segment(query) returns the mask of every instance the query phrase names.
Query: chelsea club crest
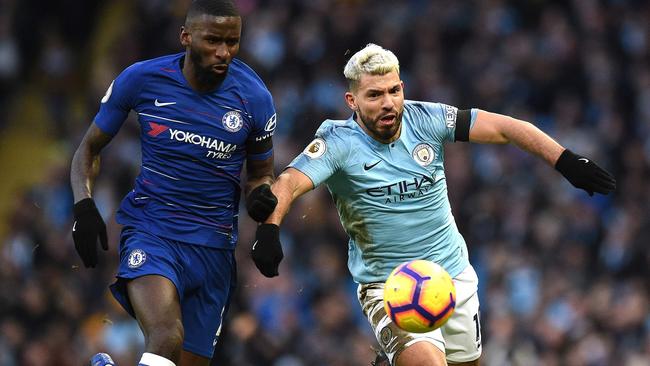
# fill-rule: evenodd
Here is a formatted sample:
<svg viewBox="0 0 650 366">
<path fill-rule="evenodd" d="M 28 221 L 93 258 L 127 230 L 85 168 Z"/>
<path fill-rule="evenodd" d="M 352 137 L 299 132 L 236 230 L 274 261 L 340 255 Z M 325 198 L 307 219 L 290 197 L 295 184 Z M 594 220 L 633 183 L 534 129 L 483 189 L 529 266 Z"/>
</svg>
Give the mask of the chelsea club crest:
<svg viewBox="0 0 650 366">
<path fill-rule="evenodd" d="M 223 126 L 230 132 L 237 132 L 242 128 L 243 124 L 243 119 L 240 113 L 236 111 L 232 111 L 225 113 L 222 119 Z"/>
<path fill-rule="evenodd" d="M 128 264 L 129 268 L 137 268 L 143 265 L 146 260 L 146 254 L 143 250 L 139 249 L 133 249 L 129 255 L 128 260 Z"/>
</svg>

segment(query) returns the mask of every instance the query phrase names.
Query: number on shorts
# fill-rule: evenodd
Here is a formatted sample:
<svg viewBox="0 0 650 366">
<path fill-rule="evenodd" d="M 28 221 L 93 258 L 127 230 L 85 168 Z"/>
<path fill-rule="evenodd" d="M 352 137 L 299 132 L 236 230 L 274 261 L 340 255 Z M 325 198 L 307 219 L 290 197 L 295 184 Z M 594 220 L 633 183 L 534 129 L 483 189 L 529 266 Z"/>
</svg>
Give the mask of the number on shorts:
<svg viewBox="0 0 650 366">
<path fill-rule="evenodd" d="M 476 337 L 476 341 L 478 345 L 479 348 L 481 344 L 480 339 L 480 312 L 477 312 L 473 317 L 475 323 Z"/>
</svg>

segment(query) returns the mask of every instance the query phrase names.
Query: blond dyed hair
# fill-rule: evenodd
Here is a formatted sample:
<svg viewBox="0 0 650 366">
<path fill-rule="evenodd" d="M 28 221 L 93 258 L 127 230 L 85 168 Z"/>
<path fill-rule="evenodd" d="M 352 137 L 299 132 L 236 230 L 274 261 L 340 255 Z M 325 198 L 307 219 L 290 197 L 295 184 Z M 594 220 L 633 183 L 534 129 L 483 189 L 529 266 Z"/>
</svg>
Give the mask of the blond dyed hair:
<svg viewBox="0 0 650 366">
<path fill-rule="evenodd" d="M 395 70 L 399 75 L 399 62 L 394 53 L 375 44 L 371 43 L 355 53 L 348 61 L 344 69 L 344 75 L 348 82 L 350 90 L 355 90 L 361 77 L 363 74 L 376 75 L 384 75 Z"/>
</svg>

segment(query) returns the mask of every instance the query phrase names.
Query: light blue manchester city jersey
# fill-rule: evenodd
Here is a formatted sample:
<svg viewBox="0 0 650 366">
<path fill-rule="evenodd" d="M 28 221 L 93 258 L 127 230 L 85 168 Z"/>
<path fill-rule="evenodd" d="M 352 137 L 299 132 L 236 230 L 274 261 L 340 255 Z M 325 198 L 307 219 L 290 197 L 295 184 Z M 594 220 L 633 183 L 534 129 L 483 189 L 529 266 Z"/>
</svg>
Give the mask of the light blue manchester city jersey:
<svg viewBox="0 0 650 366">
<path fill-rule="evenodd" d="M 394 268 L 402 262 L 415 259 L 429 259 L 439 264 L 455 277 L 469 264 L 466 243 L 457 228 L 448 199 L 446 182 L 443 166 L 443 142 L 454 141 L 458 109 L 447 105 L 406 100 L 405 103 L 400 138 L 389 144 L 380 143 L 365 133 L 352 117 L 347 120 L 325 120 L 316 133 L 316 139 L 289 165 L 308 175 L 315 187 L 324 182 L 330 191 L 340 216 L 341 223 L 350 237 L 348 267 L 355 281 L 359 283 L 383 282 Z M 471 113 L 470 128 L 474 123 L 477 111 L 473 109 Z"/>
</svg>

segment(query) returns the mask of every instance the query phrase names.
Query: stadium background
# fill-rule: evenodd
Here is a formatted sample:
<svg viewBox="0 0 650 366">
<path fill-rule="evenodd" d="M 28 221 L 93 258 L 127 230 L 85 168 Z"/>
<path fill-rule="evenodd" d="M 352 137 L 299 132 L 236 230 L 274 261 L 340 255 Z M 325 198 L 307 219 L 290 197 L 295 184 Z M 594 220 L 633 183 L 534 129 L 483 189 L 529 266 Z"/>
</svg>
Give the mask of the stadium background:
<svg viewBox="0 0 650 366">
<path fill-rule="evenodd" d="M 557 172 L 514 148 L 460 144 L 447 146 L 447 180 L 454 213 L 480 277 L 485 365 L 620 365 L 633 366 L 650 364 L 650 249 L 650 3 L 646 1 L 604 0 L 539 1 L 412 1 L 238 0 L 244 19 L 241 58 L 253 66 L 272 90 L 279 116 L 275 140 L 277 172 L 299 152 L 325 117 L 346 118 L 342 69 L 349 54 L 371 41 L 393 50 L 400 57 L 407 98 L 446 102 L 463 108 L 478 107 L 532 121 L 563 143 L 597 161 L 617 176 L 618 188 L 614 195 L 592 198 L 570 186 Z M 121 197 L 128 191 L 139 168 L 138 128 L 132 116 L 103 155 L 103 169 L 95 188 L 95 199 L 109 226 L 110 252 L 102 253 L 100 266 L 92 271 L 81 268 L 70 237 L 72 196 L 69 187 L 69 161 L 111 80 L 132 62 L 179 51 L 178 33 L 188 1 L 1 0 L 0 9 L 0 235 L 0 365 L 82 365 L 95 351 L 109 351 L 120 365 L 133 365 L 143 348 L 138 326 L 107 295 L 106 287 L 114 275 L 119 228 L 112 217 Z M 297 202 L 281 232 L 286 256 L 277 279 L 264 279 L 247 256 L 255 226 L 249 219 L 242 222 L 239 251 L 239 285 L 217 353 L 227 365 L 368 365 L 373 357 L 370 346 L 376 343 L 354 297 L 355 288 L 346 269 L 346 239 L 326 191 L 321 188 Z"/>
</svg>

